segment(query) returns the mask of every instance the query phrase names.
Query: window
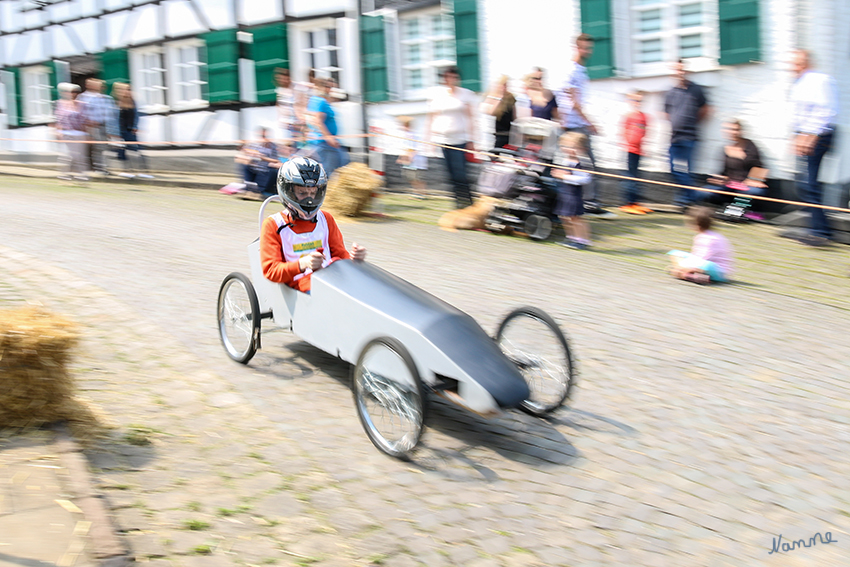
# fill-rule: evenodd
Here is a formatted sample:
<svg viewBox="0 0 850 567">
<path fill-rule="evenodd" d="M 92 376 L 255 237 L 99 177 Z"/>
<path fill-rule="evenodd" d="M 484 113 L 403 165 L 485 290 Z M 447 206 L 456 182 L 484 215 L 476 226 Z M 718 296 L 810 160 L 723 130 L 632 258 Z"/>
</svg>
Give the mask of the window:
<svg viewBox="0 0 850 567">
<path fill-rule="evenodd" d="M 169 62 L 168 75 L 169 98 L 171 107 L 178 110 L 182 109 L 203 107 L 209 104 L 203 97 L 203 87 L 206 83 L 202 77 L 201 67 L 205 65 L 201 58 L 202 42 L 195 40 L 169 44 L 167 50 Z"/>
<path fill-rule="evenodd" d="M 666 65 L 679 59 L 709 58 L 716 62 L 717 52 L 717 0 L 630 0 L 632 12 L 632 50 L 634 54 L 634 72 L 638 75 L 655 71 L 663 71 Z"/>
<path fill-rule="evenodd" d="M 336 27 L 327 28 L 304 31 L 306 49 L 304 50 L 308 59 L 307 63 L 309 68 L 317 70 L 317 76 L 331 77 L 340 85 L 340 76 L 341 72 L 340 57 Z"/>
<path fill-rule="evenodd" d="M 24 120 L 31 124 L 46 123 L 53 120 L 50 71 L 45 65 L 21 69 L 21 91 L 24 101 Z"/>
<path fill-rule="evenodd" d="M 133 56 L 133 88 L 138 106 L 146 113 L 167 111 L 165 77 L 166 72 L 163 62 L 163 54 L 159 47 L 134 51 Z"/>
<path fill-rule="evenodd" d="M 456 64 L 454 25 L 451 16 L 436 12 L 420 13 L 413 15 L 405 15 L 400 18 L 401 29 L 400 42 L 401 49 L 402 83 L 406 98 L 417 98 L 425 94 L 423 90 L 438 84 L 440 69 Z"/>
</svg>

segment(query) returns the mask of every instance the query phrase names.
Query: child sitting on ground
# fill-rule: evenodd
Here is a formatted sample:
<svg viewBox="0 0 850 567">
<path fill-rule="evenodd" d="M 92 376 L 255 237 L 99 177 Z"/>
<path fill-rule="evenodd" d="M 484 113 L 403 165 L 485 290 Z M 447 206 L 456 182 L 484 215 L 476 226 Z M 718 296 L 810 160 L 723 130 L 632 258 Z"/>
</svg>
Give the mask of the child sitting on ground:
<svg viewBox="0 0 850 567">
<path fill-rule="evenodd" d="M 263 274 L 269 281 L 286 284 L 300 291 L 309 292 L 311 285 L 311 274 L 339 259 L 365 260 L 366 249 L 354 243 L 350 251 L 345 250 L 342 234 L 332 216 L 320 210 L 327 189 L 327 178 L 323 168 L 317 161 L 298 155 L 282 164 L 277 180 L 277 190 L 287 210 L 270 216 L 263 222 L 260 238 L 260 252 Z"/>
<path fill-rule="evenodd" d="M 587 223 L 581 218 L 584 213 L 583 187 L 590 182 L 592 176 L 586 171 L 580 170 L 587 167 L 582 164 L 582 158 L 586 158 L 587 136 L 579 132 L 569 132 L 562 135 L 559 139 L 560 151 L 555 154 L 553 164 L 575 169 L 571 170 L 552 168 L 551 175 L 557 179 L 558 197 L 556 213 L 560 218 L 564 228 L 565 238 L 560 244 L 574 249 L 583 250 L 591 245 L 589 228 Z"/>
<path fill-rule="evenodd" d="M 712 210 L 706 207 L 695 207 L 688 212 L 688 223 L 697 233 L 693 240 L 692 253 L 675 250 L 668 253 L 671 257 L 670 273 L 676 278 L 701 284 L 706 284 L 710 282 L 726 282 L 732 270 L 732 248 L 728 240 L 722 235 L 712 230 Z"/>
</svg>

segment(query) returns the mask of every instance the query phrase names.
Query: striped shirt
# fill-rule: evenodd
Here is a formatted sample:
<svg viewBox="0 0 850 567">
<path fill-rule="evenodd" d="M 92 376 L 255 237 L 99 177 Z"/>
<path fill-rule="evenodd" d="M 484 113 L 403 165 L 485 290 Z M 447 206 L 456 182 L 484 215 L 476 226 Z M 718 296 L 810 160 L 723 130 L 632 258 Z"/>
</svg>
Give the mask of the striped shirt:
<svg viewBox="0 0 850 567">
<path fill-rule="evenodd" d="M 112 97 L 103 94 L 86 91 L 78 96 L 76 99 L 84 105 L 83 113 L 87 121 L 106 128 L 108 136 L 118 136 L 118 128 L 117 120 L 118 114 L 117 107 Z"/>
</svg>

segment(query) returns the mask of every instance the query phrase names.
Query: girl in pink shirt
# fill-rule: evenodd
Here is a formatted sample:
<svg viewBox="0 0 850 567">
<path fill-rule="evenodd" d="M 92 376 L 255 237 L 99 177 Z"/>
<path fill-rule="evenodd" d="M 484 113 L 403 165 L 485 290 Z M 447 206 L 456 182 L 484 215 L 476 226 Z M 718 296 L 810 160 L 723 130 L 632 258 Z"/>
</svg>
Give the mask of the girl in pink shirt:
<svg viewBox="0 0 850 567">
<path fill-rule="evenodd" d="M 689 214 L 689 223 L 698 232 L 694 239 L 691 253 L 675 250 L 668 253 L 671 257 L 672 263 L 669 272 L 676 278 L 703 284 L 711 282 L 726 282 L 732 270 L 732 248 L 728 240 L 723 235 L 711 230 L 712 220 L 712 210 L 706 207 L 695 207 Z"/>
</svg>

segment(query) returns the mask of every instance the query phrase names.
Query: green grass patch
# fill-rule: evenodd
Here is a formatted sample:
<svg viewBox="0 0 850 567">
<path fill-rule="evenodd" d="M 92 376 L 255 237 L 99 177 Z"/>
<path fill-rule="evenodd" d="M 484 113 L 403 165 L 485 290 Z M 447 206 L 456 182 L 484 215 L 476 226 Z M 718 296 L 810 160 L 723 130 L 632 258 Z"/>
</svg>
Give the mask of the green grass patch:
<svg viewBox="0 0 850 567">
<path fill-rule="evenodd" d="M 208 522 L 203 520 L 191 519 L 193 520 L 184 520 L 183 525 L 184 529 L 195 531 L 201 531 L 209 529 L 212 525 Z"/>
</svg>

